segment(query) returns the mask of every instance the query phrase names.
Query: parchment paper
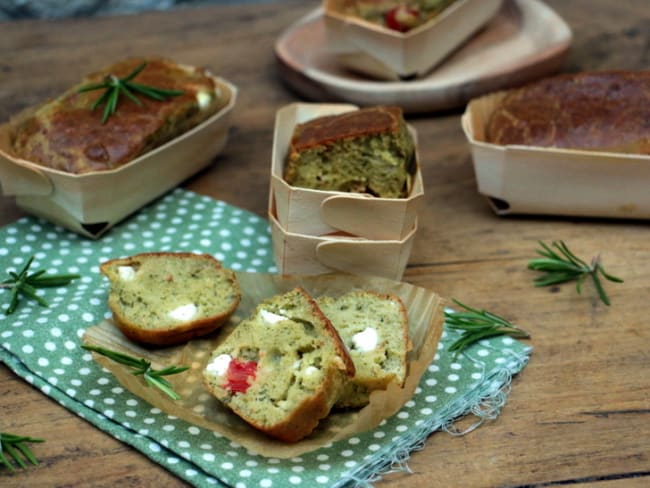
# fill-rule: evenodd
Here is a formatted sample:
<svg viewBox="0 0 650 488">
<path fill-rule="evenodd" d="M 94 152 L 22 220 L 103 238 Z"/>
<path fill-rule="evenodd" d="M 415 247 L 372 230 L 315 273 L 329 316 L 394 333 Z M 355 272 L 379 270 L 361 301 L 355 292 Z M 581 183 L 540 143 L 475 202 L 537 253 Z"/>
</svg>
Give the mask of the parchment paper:
<svg viewBox="0 0 650 488">
<path fill-rule="evenodd" d="M 109 319 L 86 330 L 83 339 L 85 343 L 148 359 L 156 369 L 171 365 L 183 365 L 191 367 L 187 372 L 167 377 L 182 400 L 174 401 L 155 388 L 147 387 L 141 376 L 133 376 L 130 369 L 93 352 L 94 359 L 113 374 L 126 389 L 164 412 L 218 433 L 251 451 L 266 457 L 289 458 L 314 450 L 338 440 L 372 429 L 399 410 L 412 396 L 422 375 L 433 359 L 442 330 L 444 303 L 440 296 L 428 289 L 386 279 L 339 274 L 304 277 L 253 273 L 236 273 L 244 295 L 236 314 L 219 330 L 205 338 L 193 340 L 183 345 L 160 349 L 149 349 L 129 341 Z M 395 294 L 401 298 L 408 311 L 410 337 L 414 347 L 409 353 L 409 370 L 407 380 L 403 388 L 392 382 L 386 390 L 371 393 L 369 405 L 357 411 L 332 412 L 310 436 L 294 444 L 288 444 L 271 438 L 255 430 L 210 395 L 202 382 L 202 372 L 213 350 L 242 319 L 247 317 L 263 299 L 289 290 L 300 285 L 314 296 L 325 295 L 336 296 L 355 289 L 362 289 Z"/>
</svg>

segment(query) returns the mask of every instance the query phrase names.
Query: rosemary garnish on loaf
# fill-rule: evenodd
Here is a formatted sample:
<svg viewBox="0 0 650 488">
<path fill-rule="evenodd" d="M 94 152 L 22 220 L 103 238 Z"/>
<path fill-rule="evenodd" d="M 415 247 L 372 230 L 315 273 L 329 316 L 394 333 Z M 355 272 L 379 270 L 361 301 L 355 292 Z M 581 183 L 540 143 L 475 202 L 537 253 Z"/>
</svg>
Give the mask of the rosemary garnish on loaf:
<svg viewBox="0 0 650 488">
<path fill-rule="evenodd" d="M 102 124 L 106 123 L 109 117 L 115 113 L 118 105 L 119 97 L 124 95 L 139 106 L 143 103 L 138 99 L 135 93 L 141 94 L 155 100 L 162 101 L 166 100 L 171 97 L 184 94 L 183 90 L 164 89 L 138 83 L 131 81 L 147 66 L 146 61 L 137 67 L 129 74 L 123 78 L 119 78 L 112 74 L 108 74 L 102 82 L 85 85 L 77 89 L 79 93 L 103 89 L 106 91 L 95 101 L 91 107 L 93 111 L 103 103 L 105 104 L 102 119 Z"/>
<path fill-rule="evenodd" d="M 450 329 L 463 331 L 460 337 L 450 346 L 449 351 L 454 353 L 455 356 L 469 346 L 474 343 L 481 340 L 502 335 L 507 335 L 518 338 L 528 338 L 529 334 L 503 317 L 487 311 L 477 309 L 470 307 L 455 299 L 453 301 L 464 310 L 462 311 L 445 311 L 445 324 Z"/>
<path fill-rule="evenodd" d="M 163 376 L 172 375 L 186 371 L 190 367 L 184 366 L 168 366 L 161 370 L 156 370 L 151 367 L 151 362 L 143 358 L 138 358 L 119 352 L 96 346 L 82 345 L 82 348 L 102 355 L 118 363 L 134 369 L 132 375 L 142 375 L 147 385 L 157 388 L 174 400 L 180 399 L 180 396 L 174 391 L 172 386 Z"/>
<path fill-rule="evenodd" d="M 24 295 L 35 300 L 41 306 L 48 307 L 49 305 L 47 301 L 37 294 L 36 288 L 55 287 L 66 285 L 71 281 L 80 277 L 78 274 L 50 274 L 46 275 L 46 270 L 42 269 L 33 273 L 27 273 L 34 259 L 33 255 L 28 260 L 23 268 L 17 273 L 13 271 L 7 272 L 11 276 L 0 283 L 0 289 L 4 288 L 9 289 L 11 293 L 10 304 L 5 310 L 6 315 L 12 314 L 18 306 L 20 295 Z"/>
<path fill-rule="evenodd" d="M 38 465 L 38 461 L 27 445 L 24 443 L 37 443 L 46 442 L 42 439 L 2 432 L 0 432 L 0 464 L 5 466 L 10 471 L 15 471 L 14 467 L 10 460 L 11 458 L 20 467 L 24 469 L 27 467 L 25 460 L 34 465 Z"/>
<path fill-rule="evenodd" d="M 595 256 L 589 264 L 577 257 L 568 248 L 564 241 L 552 241 L 552 246 L 559 251 L 559 254 L 546 244 L 539 240 L 542 250 L 535 251 L 543 257 L 534 259 L 528 263 L 528 268 L 546 273 L 535 278 L 533 283 L 538 287 L 547 286 L 576 280 L 576 290 L 580 295 L 582 282 L 590 275 L 600 298 L 606 305 L 610 305 L 610 301 L 600 281 L 599 274 L 607 280 L 618 283 L 623 283 L 621 279 L 606 273 L 600 261 L 600 255 Z"/>
</svg>

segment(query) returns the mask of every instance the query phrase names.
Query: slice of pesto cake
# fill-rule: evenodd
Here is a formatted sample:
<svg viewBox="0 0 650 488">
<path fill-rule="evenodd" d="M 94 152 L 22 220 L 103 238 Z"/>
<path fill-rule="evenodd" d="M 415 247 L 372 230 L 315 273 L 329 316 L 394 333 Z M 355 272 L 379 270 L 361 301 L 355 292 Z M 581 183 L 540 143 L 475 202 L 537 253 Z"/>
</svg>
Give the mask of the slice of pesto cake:
<svg viewBox="0 0 650 488">
<path fill-rule="evenodd" d="M 252 426 L 270 436 L 288 442 L 295 442 L 310 434 L 322 418 L 327 416 L 345 384 L 354 373 L 354 366 L 338 334 L 310 296 L 300 287 L 286 293 L 270 298 L 261 303 L 249 318 L 241 322 L 213 352 L 203 372 L 204 382 L 213 395 Z"/>
<path fill-rule="evenodd" d="M 368 402 L 370 392 L 377 389 L 385 389 L 392 380 L 403 386 L 407 373 L 406 355 L 411 346 L 408 333 L 408 319 L 406 310 L 400 298 L 394 295 L 377 293 L 372 291 L 353 291 L 336 298 L 324 296 L 317 299 L 318 304 L 337 330 L 346 346 L 355 365 L 356 373 L 335 405 L 341 408 L 365 406 Z"/>
<path fill-rule="evenodd" d="M 125 258 L 106 261 L 100 266 L 100 270 L 109 280 L 111 285 L 108 302 L 117 326 L 126 336 L 135 341 L 155 345 L 165 345 L 176 344 L 211 332 L 223 324 L 235 311 L 240 301 L 241 293 L 235 274 L 230 270 L 222 267 L 220 262 L 208 254 L 159 252 L 140 254 Z"/>
</svg>

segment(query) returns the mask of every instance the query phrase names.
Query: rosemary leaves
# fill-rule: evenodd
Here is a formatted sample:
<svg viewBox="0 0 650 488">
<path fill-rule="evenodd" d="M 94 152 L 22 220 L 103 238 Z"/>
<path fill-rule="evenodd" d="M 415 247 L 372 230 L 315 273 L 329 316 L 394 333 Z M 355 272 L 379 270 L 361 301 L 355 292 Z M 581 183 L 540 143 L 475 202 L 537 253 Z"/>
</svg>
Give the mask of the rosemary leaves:
<svg viewBox="0 0 650 488">
<path fill-rule="evenodd" d="M 454 303 L 463 309 L 463 311 L 445 311 L 445 323 L 448 328 L 454 330 L 462 331 L 461 336 L 450 346 L 449 351 L 454 353 L 455 356 L 474 343 L 480 340 L 502 335 L 509 335 L 516 338 L 529 338 L 528 333 L 501 316 L 483 310 L 479 310 L 468 306 L 453 298 Z"/>
<path fill-rule="evenodd" d="M 26 461 L 34 465 L 38 464 L 37 459 L 25 443 L 35 443 L 46 442 L 42 439 L 29 437 L 4 432 L 0 432 L 0 465 L 3 465 L 12 472 L 16 470 L 10 460 L 12 460 L 20 467 L 24 469 L 27 467 Z"/>
<path fill-rule="evenodd" d="M 5 310 L 6 316 L 11 314 L 16 310 L 21 295 L 34 299 L 41 306 L 48 307 L 49 305 L 47 301 L 37 294 L 36 288 L 55 287 L 66 285 L 71 281 L 80 277 L 78 274 L 55 274 L 46 275 L 46 270 L 40 270 L 33 273 L 27 273 L 34 259 L 32 255 L 21 270 L 17 273 L 13 271 L 8 271 L 10 278 L 6 279 L 0 283 L 0 288 L 5 288 L 10 290 L 11 294 L 9 306 Z"/>
<path fill-rule="evenodd" d="M 161 370 L 152 369 L 150 362 L 143 358 L 136 358 L 126 354 L 96 346 L 82 345 L 83 349 L 95 352 L 108 358 L 118 363 L 134 369 L 132 375 L 142 375 L 147 385 L 157 388 L 174 400 L 180 399 L 180 396 L 173 390 L 172 386 L 163 376 L 171 375 L 183 372 L 190 368 L 186 366 L 169 366 Z"/>
<path fill-rule="evenodd" d="M 139 106 L 143 103 L 137 98 L 136 93 L 143 95 L 154 100 L 163 101 L 169 98 L 184 94 L 182 90 L 165 89 L 134 82 L 133 79 L 146 67 L 147 63 L 142 63 L 129 74 L 123 78 L 119 78 L 112 74 L 107 75 L 102 82 L 82 86 L 77 91 L 80 93 L 102 89 L 106 91 L 95 101 L 91 107 L 93 111 L 102 104 L 104 104 L 104 109 L 102 119 L 102 124 L 105 124 L 109 117 L 116 112 L 120 96 L 123 95 Z"/>
<path fill-rule="evenodd" d="M 548 286 L 576 280 L 576 290 L 580 295 L 582 284 L 587 277 L 591 277 L 600 298 L 606 305 L 610 305 L 610 301 L 600 280 L 600 276 L 612 282 L 623 283 L 621 279 L 606 273 L 600 261 L 600 255 L 595 256 L 589 265 L 570 251 L 564 241 L 553 241 L 551 247 L 540 241 L 541 249 L 536 252 L 543 257 L 531 260 L 528 264 L 528 268 L 546 273 L 535 278 L 534 283 L 536 287 Z M 554 251 L 552 247 L 558 251 Z"/>
</svg>

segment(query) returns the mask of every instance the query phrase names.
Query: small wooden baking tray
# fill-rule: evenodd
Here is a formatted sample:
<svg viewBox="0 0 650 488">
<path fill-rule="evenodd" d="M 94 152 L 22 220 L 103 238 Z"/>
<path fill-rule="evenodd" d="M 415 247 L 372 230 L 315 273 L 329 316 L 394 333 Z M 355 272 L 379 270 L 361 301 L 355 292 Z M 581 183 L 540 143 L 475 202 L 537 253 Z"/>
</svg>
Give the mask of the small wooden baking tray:
<svg viewBox="0 0 650 488">
<path fill-rule="evenodd" d="M 380 79 L 399 79 L 419 77 L 427 73 L 492 18 L 499 10 L 502 0 L 457 0 L 428 22 L 409 31 L 402 33 L 345 13 L 346 6 L 350 4 L 351 0 L 323 0 L 324 16 L 328 49 L 337 56 L 339 62 L 349 68 Z"/>
<path fill-rule="evenodd" d="M 297 124 L 317 117 L 342 113 L 358 109 L 356 105 L 342 104 L 322 104 L 294 103 L 281 108 L 276 115 L 271 171 L 269 199 L 269 209 L 277 218 L 280 224 L 287 232 L 300 234 L 321 235 L 340 231 L 369 239 L 392 240 L 401 240 L 413 231 L 424 192 L 417 150 L 417 135 L 413 127 L 408 127 L 416 143 L 416 157 L 417 169 L 411 180 L 409 195 L 405 198 L 379 198 L 364 194 L 345 192 L 316 190 L 291 186 L 283 178 L 284 166 L 293 132 Z"/>
<path fill-rule="evenodd" d="M 646 155 L 549 148 L 516 145 L 502 146 L 485 142 L 485 128 L 491 114 L 506 93 L 501 91 L 475 99 L 469 103 L 461 120 L 462 126 L 470 145 L 479 192 L 487 197 L 494 212 L 499 215 L 518 214 L 539 214 L 573 216 L 642 219 L 650 219 L 650 156 Z"/>
<path fill-rule="evenodd" d="M 269 212 L 275 261 L 279 272 L 284 275 L 316 275 L 338 271 L 363 276 L 373 276 L 400 280 L 408 262 L 417 229 L 417 219 L 408 235 L 400 240 L 370 240 L 343 233 L 328 234 L 319 236 L 291 233 L 282 228 L 275 215 Z"/>
<path fill-rule="evenodd" d="M 161 146 L 114 170 L 78 174 L 73 174 L 45 167 L 13 156 L 10 143 L 9 124 L 0 125 L 0 181 L 5 196 L 15 196 L 17 205 L 27 212 L 44 218 L 87 237 L 98 238 L 121 220 L 174 187 L 212 162 L 213 158 L 222 150 L 227 141 L 230 115 L 237 99 L 237 88 L 226 80 L 216 77 L 215 82 L 225 104 L 223 108 L 198 126 Z"/>
</svg>

